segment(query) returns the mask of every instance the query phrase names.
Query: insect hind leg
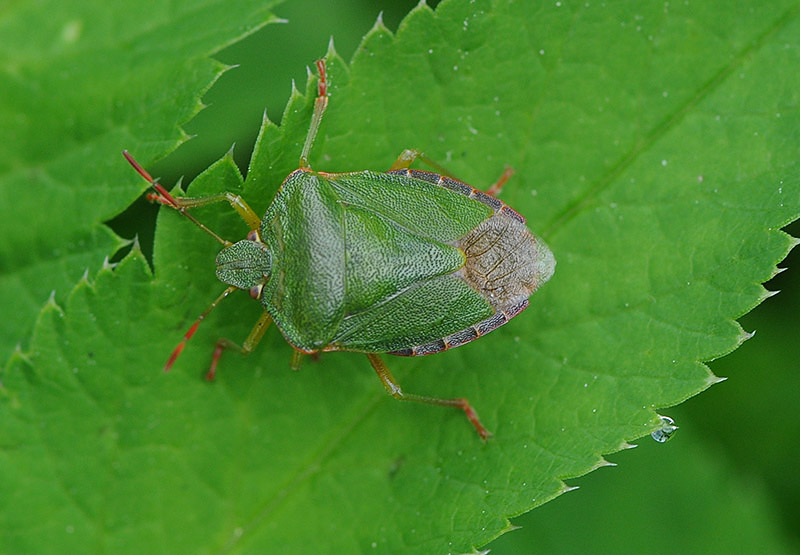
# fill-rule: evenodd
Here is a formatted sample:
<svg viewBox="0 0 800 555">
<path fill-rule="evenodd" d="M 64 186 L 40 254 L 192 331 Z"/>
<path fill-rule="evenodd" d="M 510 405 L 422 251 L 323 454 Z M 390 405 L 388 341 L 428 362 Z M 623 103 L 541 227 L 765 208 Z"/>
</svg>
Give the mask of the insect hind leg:
<svg viewBox="0 0 800 555">
<path fill-rule="evenodd" d="M 383 361 L 377 354 L 369 353 L 365 353 L 370 362 L 388 393 L 399 400 L 419 402 L 429 404 L 454 407 L 463 410 L 467 418 L 474 427 L 482 440 L 486 441 L 492 434 L 482 425 L 476 412 L 466 398 L 461 398 L 445 399 L 418 395 L 414 394 L 404 393 L 400 386 Z"/>
</svg>

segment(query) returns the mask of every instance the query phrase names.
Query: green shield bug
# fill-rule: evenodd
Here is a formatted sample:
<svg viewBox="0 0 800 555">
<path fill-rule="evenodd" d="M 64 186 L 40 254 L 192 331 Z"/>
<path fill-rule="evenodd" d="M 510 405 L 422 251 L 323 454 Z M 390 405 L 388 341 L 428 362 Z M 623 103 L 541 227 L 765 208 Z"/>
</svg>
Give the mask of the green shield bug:
<svg viewBox="0 0 800 555">
<path fill-rule="evenodd" d="M 527 229 L 523 216 L 493 196 L 511 174 L 509 169 L 487 193 L 442 174 L 408 168 L 417 157 L 440 169 L 418 151 L 405 150 L 387 172 L 359 171 L 335 174 L 312 170 L 307 159 L 328 103 L 325 61 L 319 60 L 318 94 L 298 169 L 287 176 L 262 219 L 239 196 L 228 192 L 202 198 L 174 197 L 154 179 L 125 151 L 126 160 L 156 189 L 148 197 L 179 212 L 224 245 L 216 260 L 216 276 L 229 286 L 194 323 L 170 357 L 164 370 L 168 370 L 207 314 L 230 293 L 241 288 L 262 303 L 265 311 L 241 346 L 223 338 L 217 341 L 207 378 L 213 379 L 222 351 L 231 348 L 246 354 L 253 350 L 273 320 L 294 351 L 290 367 L 298 370 L 304 354 L 334 351 L 364 352 L 389 394 L 398 399 L 461 408 L 484 441 L 490 435 L 466 398 L 443 399 L 404 393 L 378 353 L 408 356 L 427 355 L 465 344 L 501 326 L 528 306 L 528 297 L 554 274 L 555 260 L 547 246 Z M 189 210 L 216 202 L 229 202 L 251 230 L 245 239 L 234 243 L 224 240 L 197 220 Z"/>
</svg>

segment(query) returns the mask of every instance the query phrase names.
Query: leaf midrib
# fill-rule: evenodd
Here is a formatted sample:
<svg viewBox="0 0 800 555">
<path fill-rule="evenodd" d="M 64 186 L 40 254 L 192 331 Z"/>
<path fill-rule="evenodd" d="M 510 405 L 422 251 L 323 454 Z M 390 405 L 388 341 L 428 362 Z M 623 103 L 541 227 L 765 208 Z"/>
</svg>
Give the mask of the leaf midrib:
<svg viewBox="0 0 800 555">
<path fill-rule="evenodd" d="M 582 212 L 590 207 L 591 203 L 598 195 L 609 187 L 631 166 L 661 138 L 674 128 L 703 100 L 713 92 L 737 69 L 743 65 L 745 61 L 764 46 L 767 41 L 784 28 L 800 13 L 800 5 L 797 5 L 783 14 L 768 28 L 732 58 L 731 62 L 722 68 L 699 88 L 695 95 L 688 98 L 673 113 L 669 114 L 647 134 L 629 151 L 621 156 L 617 163 L 607 170 L 585 194 L 568 205 L 564 209 L 541 228 L 540 233 L 544 239 L 549 240 Z"/>
</svg>

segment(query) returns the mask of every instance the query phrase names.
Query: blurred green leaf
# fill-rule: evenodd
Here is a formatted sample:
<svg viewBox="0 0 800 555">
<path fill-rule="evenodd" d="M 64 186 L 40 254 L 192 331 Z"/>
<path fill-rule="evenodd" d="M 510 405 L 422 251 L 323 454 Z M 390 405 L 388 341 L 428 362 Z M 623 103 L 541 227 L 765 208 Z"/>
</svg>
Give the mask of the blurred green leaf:
<svg viewBox="0 0 800 555">
<path fill-rule="evenodd" d="M 797 1 L 759 5 L 647 6 L 626 2 L 600 5 L 451 0 L 438 8 L 416 7 L 393 37 L 380 23 L 366 36 L 351 65 L 330 57 L 331 103 L 311 163 L 322 171 L 388 168 L 402 148 L 418 147 L 475 186 L 489 185 L 508 163 L 518 172 L 502 194 L 550 244 L 559 262 L 554 279 L 533 297 L 530 310 L 485 339 L 431 358 L 386 358 L 406 391 L 445 397 L 467 395 L 496 436 L 484 446 L 456 411 L 398 403 L 386 396 L 361 354 L 326 354 L 297 374 L 287 372 L 290 350 L 274 329 L 250 358 L 227 354 L 215 385 L 199 380 L 219 335 L 241 341 L 261 311 L 244 293 L 225 302 L 202 326 L 170 375 L 158 371 L 179 337 L 223 287 L 213 277 L 214 242 L 171 211 L 159 215 L 152 280 L 137 249 L 114 271 L 106 269 L 78 285 L 62 307 L 51 302 L 40 315 L 29 352 L 16 354 L 4 377 L 0 473 L 11 478 L 0 489 L 0 535 L 11 549 L 88 544 L 115 551 L 262 551 L 280 546 L 289 552 L 465 552 L 508 530 L 507 518 L 545 502 L 566 489 L 561 481 L 605 464 L 600 454 L 613 452 L 657 426 L 656 409 L 682 402 L 716 380 L 701 362 L 727 353 L 748 337 L 733 320 L 765 298 L 762 286 L 794 242 L 778 228 L 800 215 L 800 188 L 797 168 L 800 32 Z M 258 212 L 264 210 L 284 176 L 294 168 L 309 120 L 314 82 L 291 98 L 280 129 L 266 124 L 244 182 L 228 155 L 192 184 L 190 194 L 238 189 Z M 225 207 L 211 207 L 196 215 L 228 238 L 243 237 L 246 228 Z"/>
<path fill-rule="evenodd" d="M 592 553 L 596 555 L 627 553 L 679 553 L 683 554 L 734 553 L 750 554 L 761 553 L 774 555 L 796 553 L 791 544 L 784 538 L 777 523 L 778 509 L 772 504 L 762 483 L 741 473 L 719 447 L 707 445 L 691 428 L 684 425 L 679 431 L 680 439 L 663 446 L 646 439 L 636 450 L 613 457 L 621 466 L 604 470 L 574 481 L 581 489 L 513 521 L 522 529 L 497 539 L 489 545 L 493 555 L 534 552 L 556 554 Z"/>
<path fill-rule="evenodd" d="M 106 256 L 110 256 L 124 243 L 101 224 L 125 209 L 147 186 L 120 161 L 121 149 L 133 149 L 142 162 L 148 165 L 177 147 L 186 137 L 179 127 L 201 110 L 200 96 L 227 67 L 207 56 L 275 19 L 268 10 L 276 1 L 240 1 L 235 9 L 220 1 L 163 3 L 151 1 L 129 3 L 97 1 L 17 2 L 0 9 L 0 128 L 3 134 L 0 156 L 0 301 L 5 317 L 0 320 L 0 359 L 7 359 L 15 345 L 28 336 L 37 313 L 52 290 L 60 301 L 85 271 L 94 274 Z"/>
<path fill-rule="evenodd" d="M 778 509 L 776 513 L 788 533 L 794 537 L 796 552 L 800 547 L 800 529 L 795 525 L 800 517 L 800 474 L 786 471 L 800 458 L 800 445 L 791 438 L 800 437 L 800 421 L 796 406 L 797 393 L 800 389 L 800 375 L 797 371 L 797 362 L 800 358 L 800 318 L 800 250 L 795 249 L 781 265 L 788 269 L 767 283 L 767 288 L 781 293 L 769 299 L 742 319 L 742 325 L 756 336 L 731 355 L 713 362 L 712 368 L 720 375 L 728 378 L 724 385 L 670 412 L 683 423 L 694 422 L 703 443 L 712 445 L 730 461 L 735 461 L 740 472 L 749 476 L 751 481 L 764 483 Z M 800 234 L 800 222 L 796 221 L 788 229 L 795 235 Z"/>
</svg>

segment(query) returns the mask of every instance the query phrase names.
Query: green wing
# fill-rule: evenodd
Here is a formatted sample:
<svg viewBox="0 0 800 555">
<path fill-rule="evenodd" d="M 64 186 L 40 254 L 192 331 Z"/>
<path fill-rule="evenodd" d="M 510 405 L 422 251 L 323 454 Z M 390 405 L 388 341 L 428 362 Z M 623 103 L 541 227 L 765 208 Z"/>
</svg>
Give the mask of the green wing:
<svg viewBox="0 0 800 555">
<path fill-rule="evenodd" d="M 331 345 L 338 349 L 372 352 L 384 352 L 404 349 L 434 341 L 466 328 L 493 315 L 495 311 L 486 300 L 456 275 L 449 274 L 418 283 L 392 298 L 365 311 L 349 315 L 344 318 Z"/>
</svg>

